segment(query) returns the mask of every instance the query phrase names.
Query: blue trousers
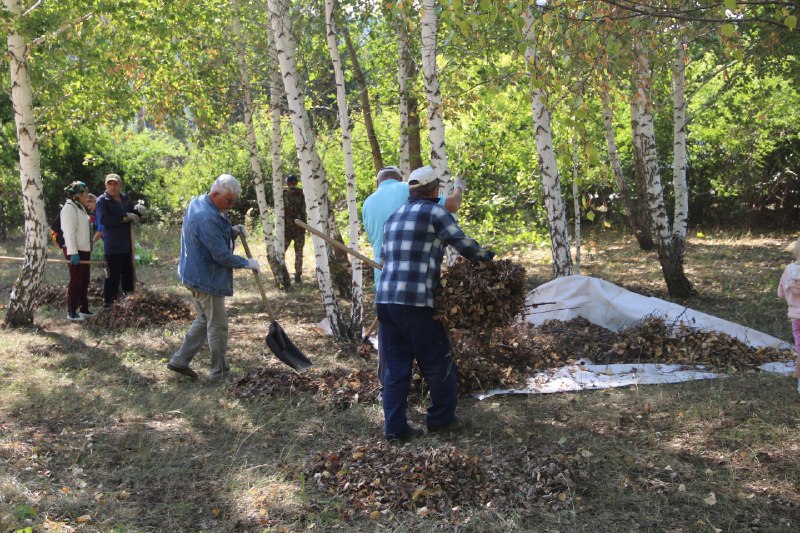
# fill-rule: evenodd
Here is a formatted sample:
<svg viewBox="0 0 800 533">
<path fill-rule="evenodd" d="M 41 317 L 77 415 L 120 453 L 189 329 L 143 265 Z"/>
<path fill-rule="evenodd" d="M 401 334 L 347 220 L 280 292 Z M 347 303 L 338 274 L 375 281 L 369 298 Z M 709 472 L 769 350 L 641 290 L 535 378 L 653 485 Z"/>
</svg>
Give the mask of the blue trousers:
<svg viewBox="0 0 800 533">
<path fill-rule="evenodd" d="M 457 368 L 452 356 L 449 338 L 442 323 L 433 319 L 433 308 L 388 304 L 377 304 L 377 314 L 379 322 L 379 338 L 383 359 L 383 407 L 385 419 L 385 437 L 390 438 L 401 437 L 409 431 L 406 413 L 413 361 L 415 360 L 430 390 L 430 403 L 427 410 L 426 423 L 429 429 L 444 426 L 454 421 L 457 402 Z"/>
</svg>

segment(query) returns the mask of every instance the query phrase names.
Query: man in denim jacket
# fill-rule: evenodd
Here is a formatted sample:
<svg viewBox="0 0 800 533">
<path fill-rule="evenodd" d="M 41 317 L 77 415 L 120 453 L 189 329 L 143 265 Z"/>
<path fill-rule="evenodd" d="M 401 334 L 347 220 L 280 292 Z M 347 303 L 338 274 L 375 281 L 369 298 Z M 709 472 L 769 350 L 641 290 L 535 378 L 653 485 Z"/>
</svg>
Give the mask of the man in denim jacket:
<svg viewBox="0 0 800 533">
<path fill-rule="evenodd" d="M 167 366 L 169 370 L 179 373 L 193 380 L 197 380 L 198 374 L 188 366 L 205 341 L 208 342 L 211 364 L 211 381 L 225 380 L 230 372 L 226 361 L 228 321 L 223 298 L 233 295 L 233 268 L 247 268 L 259 272 L 258 261 L 232 254 L 233 239 L 244 232 L 243 225 L 231 226 L 227 212 L 233 206 L 241 192 L 241 187 L 235 177 L 225 173 L 217 178 L 208 194 L 198 196 L 191 200 L 183 220 L 178 276 L 183 284 L 191 291 L 197 315 L 186 334 L 180 348 L 172 356 Z"/>
</svg>

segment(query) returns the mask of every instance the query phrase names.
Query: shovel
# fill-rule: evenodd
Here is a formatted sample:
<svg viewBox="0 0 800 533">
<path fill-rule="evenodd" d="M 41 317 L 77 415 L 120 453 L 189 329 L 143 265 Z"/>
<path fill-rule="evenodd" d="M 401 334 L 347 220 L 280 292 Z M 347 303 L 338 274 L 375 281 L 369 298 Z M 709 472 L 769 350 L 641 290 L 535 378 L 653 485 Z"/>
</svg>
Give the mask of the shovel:
<svg viewBox="0 0 800 533">
<path fill-rule="evenodd" d="M 254 277 L 259 290 L 263 304 L 271 322 L 266 340 L 266 344 L 276 357 L 281 361 L 297 371 L 303 371 L 311 367 L 312 363 L 293 343 L 282 328 L 275 319 L 267 299 L 258 271 L 253 270 Z M 246 240 L 244 234 L 239 235 L 246 254 L 248 258 L 253 258 Z"/>
</svg>

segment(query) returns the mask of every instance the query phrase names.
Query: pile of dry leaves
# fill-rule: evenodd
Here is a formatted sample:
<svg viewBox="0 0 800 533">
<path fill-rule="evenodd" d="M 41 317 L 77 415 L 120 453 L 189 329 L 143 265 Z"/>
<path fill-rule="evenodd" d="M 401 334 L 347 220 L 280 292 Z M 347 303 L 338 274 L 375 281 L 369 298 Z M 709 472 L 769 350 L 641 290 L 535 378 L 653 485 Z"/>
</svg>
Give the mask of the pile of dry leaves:
<svg viewBox="0 0 800 533">
<path fill-rule="evenodd" d="M 468 452 L 447 444 L 438 444 L 432 447 L 421 444 L 398 447 L 379 441 L 348 445 L 338 451 L 317 452 L 304 468 L 304 473 L 317 487 L 345 500 L 353 508 L 378 519 L 385 514 L 402 510 L 411 511 L 423 516 L 432 513 L 451 514 L 462 507 L 502 509 L 523 505 L 546 504 L 551 510 L 571 506 L 574 495 L 581 492 L 579 481 L 588 478 L 588 463 L 579 453 L 569 452 L 561 448 L 536 450 L 521 449 L 513 452 L 494 455 L 490 449 Z"/>
<path fill-rule="evenodd" d="M 66 307 L 66 303 L 67 287 L 47 284 L 41 284 L 37 290 L 35 301 L 36 307 L 46 306 L 61 306 Z M 100 305 L 103 300 L 103 293 L 102 282 L 94 282 L 89 286 L 88 295 L 90 303 L 96 306 Z"/>
<path fill-rule="evenodd" d="M 523 267 L 508 260 L 502 260 L 486 262 L 472 262 L 460 257 L 456 262 L 442 273 L 440 285 L 436 290 L 435 299 L 436 318 L 440 319 L 448 329 L 469 329 L 474 335 L 487 334 L 494 328 L 510 325 L 523 308 L 526 293 L 524 289 L 526 273 Z"/>
<path fill-rule="evenodd" d="M 111 307 L 103 309 L 87 321 L 90 326 L 100 329 L 118 329 L 160 326 L 176 321 L 185 322 L 191 320 L 193 315 L 185 301 L 174 295 L 156 293 L 148 290 L 141 290 L 116 301 Z"/>
<path fill-rule="evenodd" d="M 357 403 L 376 403 L 380 388 L 375 370 L 357 370 L 353 371 L 333 370 L 324 371 L 318 375 L 281 370 L 267 367 L 250 372 L 235 381 L 231 388 L 231 394 L 241 398 L 251 398 L 281 396 L 291 396 L 300 392 L 314 392 L 316 401 L 323 407 L 338 408 L 348 408 Z"/>
<path fill-rule="evenodd" d="M 755 368 L 762 363 L 790 359 L 793 353 L 773 348 L 754 348 L 726 334 L 692 329 L 682 325 L 671 327 L 659 318 L 649 318 L 618 333 L 596 325 L 582 318 L 577 318 L 566 322 L 551 321 L 537 327 L 526 323 L 495 329 L 490 336 L 463 331 L 454 333 L 454 349 L 459 367 L 459 391 L 461 395 L 497 388 L 510 388 L 524 384 L 526 377 L 536 372 L 560 366 L 580 358 L 588 359 L 595 363 L 664 363 L 694 365 L 705 365 L 712 370 L 726 372 Z"/>
</svg>

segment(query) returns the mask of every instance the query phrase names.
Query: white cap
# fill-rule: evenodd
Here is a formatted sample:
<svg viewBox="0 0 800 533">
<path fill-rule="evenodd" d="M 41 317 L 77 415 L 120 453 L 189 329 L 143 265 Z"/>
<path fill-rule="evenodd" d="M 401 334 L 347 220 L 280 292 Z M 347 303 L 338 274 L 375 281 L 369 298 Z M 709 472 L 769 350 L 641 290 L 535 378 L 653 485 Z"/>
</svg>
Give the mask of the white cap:
<svg viewBox="0 0 800 533">
<path fill-rule="evenodd" d="M 435 170 L 430 166 L 424 166 L 413 171 L 410 175 L 408 181 L 410 188 L 413 188 L 426 185 L 433 182 L 438 179 Z"/>
<path fill-rule="evenodd" d="M 376 178 L 379 182 L 388 179 L 395 179 L 402 182 L 402 171 L 398 167 L 394 166 L 387 166 L 380 169 L 377 174 Z"/>
</svg>

